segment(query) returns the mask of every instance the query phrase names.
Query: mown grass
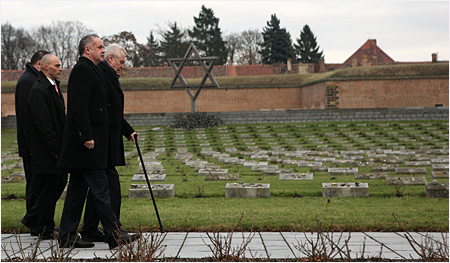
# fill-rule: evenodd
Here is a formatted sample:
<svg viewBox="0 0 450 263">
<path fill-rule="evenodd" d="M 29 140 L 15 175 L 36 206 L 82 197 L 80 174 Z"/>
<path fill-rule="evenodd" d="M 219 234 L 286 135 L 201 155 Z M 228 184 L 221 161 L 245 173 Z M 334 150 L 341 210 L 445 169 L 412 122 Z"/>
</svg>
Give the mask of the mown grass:
<svg viewBox="0 0 450 263">
<path fill-rule="evenodd" d="M 260 76 L 217 77 L 214 77 L 221 88 L 265 87 L 301 86 L 324 81 L 342 79 L 361 79 L 411 77 L 416 78 L 420 77 L 439 76 L 448 76 L 449 68 L 449 63 L 436 63 L 432 64 L 428 63 L 426 64 L 406 64 L 384 65 L 367 67 L 347 68 L 337 70 L 323 73 L 307 74 L 272 75 Z M 168 89 L 173 78 L 121 78 L 121 86 L 125 90 Z M 1 86 L 2 92 L 13 92 L 17 81 L 2 81 Z M 62 80 L 60 85 L 63 90 L 67 90 L 67 80 Z M 186 82 L 190 84 L 200 83 L 201 79 L 190 79 Z"/>
<path fill-rule="evenodd" d="M 264 176 L 246 167 L 222 163 L 217 159 L 201 155 L 202 148 L 199 144 L 208 142 L 213 150 L 224 152 L 227 147 L 234 147 L 239 150 L 250 151 L 248 147 L 257 146 L 261 149 L 272 150 L 273 143 L 292 152 L 298 147 L 315 151 L 322 150 L 320 142 L 325 142 L 331 150 L 368 149 L 393 149 L 416 150 L 422 147 L 437 149 L 448 147 L 448 122 L 440 121 L 416 121 L 411 122 L 339 122 L 237 125 L 225 125 L 228 131 L 226 140 L 232 142 L 234 146 L 224 146 L 222 141 L 224 133 L 218 128 L 211 128 L 202 130 L 178 131 L 164 127 L 162 131 L 150 131 L 150 127 L 135 127 L 146 139 L 140 142 L 143 153 L 155 151 L 156 145 L 162 142 L 156 136 L 163 133 L 165 137 L 164 146 L 166 151 L 158 157 L 166 171 L 167 179 L 164 183 L 175 184 L 175 198 L 160 198 L 156 200 L 164 228 L 168 231 L 229 231 L 238 220 L 240 216 L 244 214 L 240 230 L 279 231 L 292 231 L 315 230 L 317 226 L 316 219 L 324 222 L 324 229 L 348 231 L 401 231 L 400 226 L 394 221 L 393 213 L 402 221 L 409 231 L 448 231 L 449 215 L 449 199 L 425 198 L 425 186 L 406 186 L 400 189 L 403 197 L 395 197 L 399 190 L 396 186 L 386 186 L 384 180 L 357 180 L 370 183 L 370 198 L 322 198 L 322 182 L 355 182 L 354 176 L 331 176 L 324 172 L 314 172 L 314 181 L 280 181 L 277 176 Z M 196 157 L 240 174 L 239 182 L 250 183 L 270 183 L 271 197 L 243 199 L 225 198 L 225 181 L 206 181 L 190 168 L 174 158 L 178 148 L 186 148 Z M 158 224 L 151 199 L 128 199 L 128 191 L 132 177 L 138 165 L 137 153 L 127 157 L 127 166 L 117 168 L 121 174 L 122 198 L 121 220 L 126 230 L 158 230 Z M 3 183 L 1 196 L 16 195 L 18 200 L 2 200 L 2 232 L 27 231 L 19 222 L 25 212 L 24 183 Z M 15 140 L 15 130 L 2 130 L 2 152 L 16 149 Z M 292 169 L 296 172 L 308 172 L 310 168 L 304 168 L 293 165 L 270 164 Z M 55 221 L 58 226 L 64 201 L 58 201 Z M 241 134 L 249 134 L 254 145 L 247 145 L 247 138 L 241 138 Z M 126 151 L 131 151 L 136 147 L 130 142 L 125 142 Z M 428 182 L 432 180 L 430 167 L 426 167 L 428 172 L 425 176 Z M 359 172 L 370 172 L 370 167 L 359 166 Z M 266 140 L 263 134 L 271 134 L 270 141 Z M 13 171 L 2 171 L 2 177 Z M 337 140 L 329 134 L 335 133 Z M 201 139 L 205 133 L 207 140 Z M 390 175 L 403 176 L 390 172 Z M 448 182 L 447 178 L 438 181 Z M 409 140 L 399 140 L 403 137 Z"/>
</svg>

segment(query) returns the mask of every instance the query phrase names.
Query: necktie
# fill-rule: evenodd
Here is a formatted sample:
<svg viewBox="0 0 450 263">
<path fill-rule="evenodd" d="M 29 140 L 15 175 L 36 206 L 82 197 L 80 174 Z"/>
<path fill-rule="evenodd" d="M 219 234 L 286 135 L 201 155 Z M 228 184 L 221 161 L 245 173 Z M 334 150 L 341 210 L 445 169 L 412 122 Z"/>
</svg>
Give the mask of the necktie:
<svg viewBox="0 0 450 263">
<path fill-rule="evenodd" d="M 56 84 L 55 82 L 55 89 L 58 94 L 59 94 L 59 90 L 57 85 Z"/>
</svg>

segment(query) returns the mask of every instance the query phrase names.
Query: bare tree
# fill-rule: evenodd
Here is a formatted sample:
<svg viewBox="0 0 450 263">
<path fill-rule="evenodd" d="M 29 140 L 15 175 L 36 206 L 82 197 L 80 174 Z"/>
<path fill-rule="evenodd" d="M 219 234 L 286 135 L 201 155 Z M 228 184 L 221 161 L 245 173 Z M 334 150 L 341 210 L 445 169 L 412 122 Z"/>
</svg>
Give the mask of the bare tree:
<svg viewBox="0 0 450 263">
<path fill-rule="evenodd" d="M 242 32 L 241 34 L 242 44 L 242 53 L 238 64 L 247 65 L 253 65 L 261 63 L 261 56 L 259 52 L 260 48 L 259 42 L 260 44 L 263 39 L 261 34 L 258 30 L 254 29 L 250 29 Z"/>
<path fill-rule="evenodd" d="M 138 43 L 137 42 L 135 35 L 131 32 L 125 31 L 123 31 L 119 33 L 111 36 L 104 37 L 103 39 L 105 46 L 114 43 L 121 45 L 126 51 L 127 52 L 125 65 L 126 67 L 130 67 L 139 66 L 139 54 L 138 50 L 140 49 L 142 45 Z"/>
<path fill-rule="evenodd" d="M 243 42 L 241 38 L 241 34 L 237 33 L 232 33 L 230 34 L 225 36 L 226 45 L 225 45 L 228 51 L 228 59 L 231 63 L 232 66 L 236 60 L 237 61 L 239 57 L 242 50 L 242 46 Z"/>
<path fill-rule="evenodd" d="M 79 40 L 85 35 L 93 33 L 93 31 L 89 29 L 82 23 L 78 21 L 53 21 L 50 26 L 43 25 L 34 30 L 33 35 L 38 44 L 39 48 L 47 49 L 61 60 L 62 66 L 65 68 L 71 68 L 77 61 L 79 55 L 78 52 L 78 48 Z"/>
<path fill-rule="evenodd" d="M 29 33 L 25 29 L 21 28 L 14 28 L 10 23 L 6 23 L 1 25 L 1 69 L 16 70 L 25 68 L 25 64 L 31 57 L 35 50 L 35 43 Z"/>
</svg>

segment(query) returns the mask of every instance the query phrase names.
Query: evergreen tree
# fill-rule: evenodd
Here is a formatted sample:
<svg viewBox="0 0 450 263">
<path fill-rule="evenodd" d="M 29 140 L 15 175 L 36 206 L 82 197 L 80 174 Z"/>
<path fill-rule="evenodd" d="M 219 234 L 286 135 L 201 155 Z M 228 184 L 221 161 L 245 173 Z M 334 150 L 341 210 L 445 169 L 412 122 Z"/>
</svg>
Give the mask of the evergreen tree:
<svg viewBox="0 0 450 263">
<path fill-rule="evenodd" d="M 317 63 L 323 56 L 323 51 L 319 52 L 319 47 L 317 44 L 316 38 L 308 25 L 306 24 L 300 34 L 300 38 L 297 38 L 296 40 L 298 44 L 294 44 L 294 48 L 297 56 L 297 59 L 303 63 Z"/>
<path fill-rule="evenodd" d="M 189 29 L 189 35 L 193 40 L 193 42 L 201 54 L 208 56 L 213 56 L 218 57 L 215 63 L 221 65 L 225 64 L 227 59 L 228 52 L 225 46 L 225 43 L 222 37 L 221 29 L 219 27 L 219 19 L 215 17 L 212 9 L 207 8 L 203 5 L 198 17 L 194 17 L 195 26 L 194 26 L 192 31 Z"/>
<path fill-rule="evenodd" d="M 160 42 L 161 55 L 164 63 L 167 59 L 172 58 L 182 58 L 184 57 L 189 46 L 189 44 L 185 36 L 186 32 L 177 26 L 176 22 L 172 23 L 174 24 L 169 24 L 169 30 L 163 33 L 162 38 L 163 38 Z"/>
<path fill-rule="evenodd" d="M 159 54 L 160 51 L 160 47 L 157 41 L 154 36 L 152 30 L 147 38 L 147 45 L 146 45 L 148 49 L 148 66 L 153 66 L 153 67 L 162 65 L 161 64 L 161 58 Z"/>
<path fill-rule="evenodd" d="M 288 58 L 294 58 L 295 56 L 292 44 L 290 33 L 284 28 L 280 28 L 280 20 L 276 16 L 276 14 L 271 15 L 271 20 L 267 22 L 267 26 L 263 30 L 262 34 L 263 38 L 263 42 L 261 44 L 261 51 L 259 51 L 262 56 L 262 64 L 286 63 Z"/>
</svg>

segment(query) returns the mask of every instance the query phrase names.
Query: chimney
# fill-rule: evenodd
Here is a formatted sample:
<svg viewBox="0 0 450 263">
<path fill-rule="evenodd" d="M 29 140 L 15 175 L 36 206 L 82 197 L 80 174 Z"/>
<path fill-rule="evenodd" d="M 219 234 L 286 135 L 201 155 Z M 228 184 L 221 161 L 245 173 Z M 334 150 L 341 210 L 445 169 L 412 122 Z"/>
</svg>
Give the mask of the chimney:
<svg viewBox="0 0 450 263">
<path fill-rule="evenodd" d="M 432 63 L 436 63 L 437 61 L 437 53 L 432 53 Z"/>
<path fill-rule="evenodd" d="M 325 62 L 324 58 L 320 58 L 319 61 L 319 72 L 324 72 L 326 71 Z"/>
<path fill-rule="evenodd" d="M 287 60 L 287 71 L 290 72 L 292 71 L 292 67 L 291 60 L 289 57 Z"/>
</svg>

